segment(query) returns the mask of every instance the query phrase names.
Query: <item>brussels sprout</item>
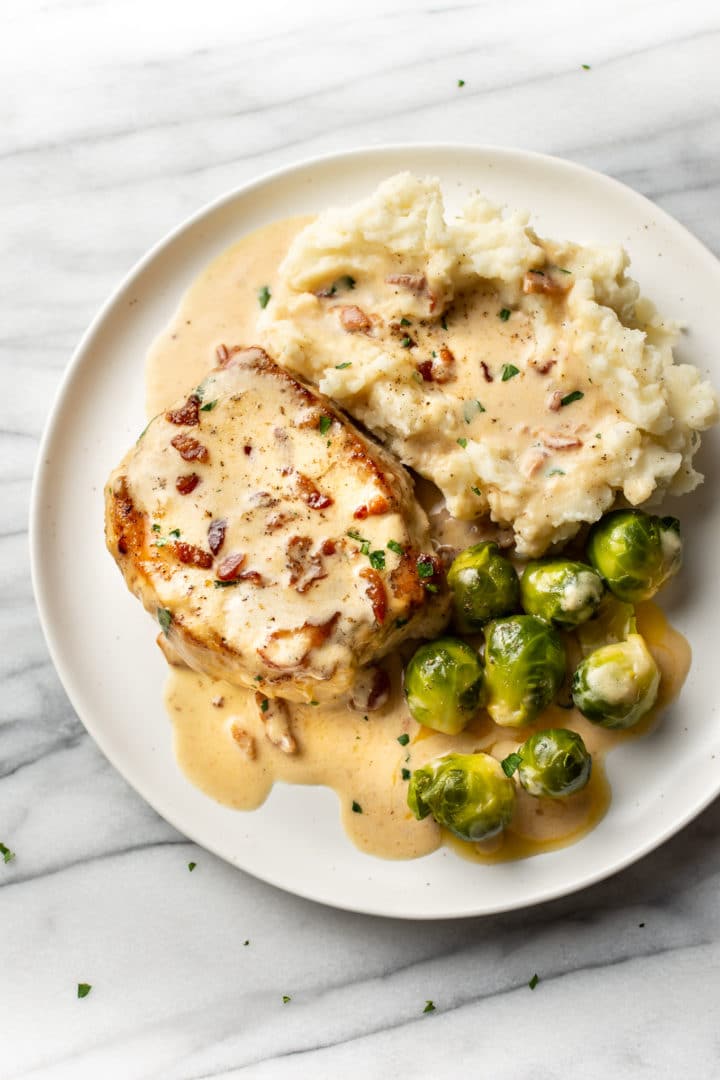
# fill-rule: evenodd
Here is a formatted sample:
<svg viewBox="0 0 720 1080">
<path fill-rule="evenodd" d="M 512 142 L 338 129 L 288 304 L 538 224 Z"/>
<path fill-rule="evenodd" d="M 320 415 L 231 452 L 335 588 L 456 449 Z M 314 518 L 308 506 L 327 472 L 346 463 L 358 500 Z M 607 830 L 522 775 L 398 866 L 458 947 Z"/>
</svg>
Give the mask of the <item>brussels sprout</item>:
<svg viewBox="0 0 720 1080">
<path fill-rule="evenodd" d="M 407 799 L 409 807 L 419 821 L 431 814 L 436 821 L 464 840 L 479 841 L 495 835 L 508 823 L 512 815 L 515 799 L 515 788 L 513 782 L 505 776 L 499 762 L 487 753 L 457 754 L 452 753 L 440 758 L 413 772 L 409 786 Z"/>
<path fill-rule="evenodd" d="M 679 521 L 672 517 L 659 518 L 638 510 L 615 510 L 601 519 L 590 531 L 587 548 L 588 558 L 615 596 L 626 602 L 635 603 L 649 599 L 679 570 L 682 559 L 682 544 Z"/>
<path fill-rule="evenodd" d="M 543 708 L 553 700 L 563 681 L 566 665 L 564 648 L 559 635 L 551 626 L 532 615 L 517 615 L 494 621 L 485 628 L 485 684 L 488 697 L 487 709 L 495 723 L 504 726 L 516 727 L 531 723 Z"/>
<path fill-rule="evenodd" d="M 418 723 L 446 734 L 458 734 L 477 713 L 483 703 L 483 686 L 484 676 L 482 664 L 475 650 L 461 640 L 445 637 L 421 646 L 414 654 L 406 668 L 404 692 L 410 712 Z"/>
<path fill-rule="evenodd" d="M 634 606 L 619 600 L 610 593 L 606 593 L 595 617 L 577 628 L 576 635 L 584 657 L 603 646 L 623 641 L 631 634 L 638 633 Z"/>
<path fill-rule="evenodd" d="M 598 609 L 605 590 L 602 580 L 593 568 L 583 563 L 561 558 L 534 561 L 528 564 L 520 582 L 522 607 L 529 614 L 535 615 L 561 628 L 572 628 L 590 619 Z"/>
<path fill-rule="evenodd" d="M 501 555 L 497 544 L 489 541 L 476 544 L 466 549 L 455 558 L 448 572 L 447 578 L 452 594 L 455 624 L 462 633 L 471 633 L 480 629 L 487 620 L 509 614 L 518 609 L 520 595 L 518 577 L 511 563 Z"/>
<path fill-rule="evenodd" d="M 642 637 L 636 633 L 629 635 L 626 641 L 602 647 L 583 660 L 573 676 L 572 695 L 575 706 L 591 721 L 607 728 L 629 728 L 638 722 L 654 704 L 657 696 L 660 679 L 658 668 Z"/>
<path fill-rule="evenodd" d="M 560 728 L 545 730 L 532 735 L 518 750 L 521 761 L 518 767 L 518 777 L 522 786 L 530 795 L 539 796 L 561 797 L 571 795 L 586 786 L 591 774 L 592 759 L 580 734 L 567 729 Z"/>
</svg>

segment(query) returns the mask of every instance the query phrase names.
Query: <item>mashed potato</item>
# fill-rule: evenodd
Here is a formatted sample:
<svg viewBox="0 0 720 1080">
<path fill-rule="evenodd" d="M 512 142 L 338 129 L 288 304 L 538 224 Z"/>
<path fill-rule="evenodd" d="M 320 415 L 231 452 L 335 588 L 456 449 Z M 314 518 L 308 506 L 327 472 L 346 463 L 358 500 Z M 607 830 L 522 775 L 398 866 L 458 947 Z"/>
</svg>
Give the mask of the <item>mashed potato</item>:
<svg viewBox="0 0 720 1080">
<path fill-rule="evenodd" d="M 326 211 L 296 237 L 281 268 L 278 285 L 260 323 L 266 347 L 279 361 L 315 383 L 378 436 L 403 462 L 440 487 L 452 516 L 469 521 L 489 514 L 499 525 L 513 529 L 519 554 L 533 556 L 572 536 L 583 523 L 597 520 L 620 493 L 635 506 L 661 491 L 690 492 L 702 479 L 692 465 L 701 432 L 717 419 L 717 401 L 694 366 L 674 364 L 672 349 L 678 328 L 661 320 L 626 273 L 629 260 L 622 248 L 589 248 L 537 238 L 523 213 L 505 214 L 476 196 L 454 220 L 446 221 L 439 181 L 401 174 L 383 183 L 374 194 L 351 207 Z"/>
</svg>

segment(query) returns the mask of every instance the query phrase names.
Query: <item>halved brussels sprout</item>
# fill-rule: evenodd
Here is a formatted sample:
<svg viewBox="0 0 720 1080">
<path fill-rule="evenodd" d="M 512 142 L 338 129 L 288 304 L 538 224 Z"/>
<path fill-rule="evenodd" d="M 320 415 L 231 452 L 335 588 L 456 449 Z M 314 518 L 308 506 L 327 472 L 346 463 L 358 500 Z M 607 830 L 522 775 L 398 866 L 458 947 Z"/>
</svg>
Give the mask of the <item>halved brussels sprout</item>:
<svg viewBox="0 0 720 1080">
<path fill-rule="evenodd" d="M 572 628 L 590 619 L 598 609 L 605 591 L 602 579 L 592 567 L 577 561 L 561 558 L 552 558 L 528 563 L 520 582 L 521 600 L 525 612 L 539 617 L 561 628 Z"/>
<path fill-rule="evenodd" d="M 477 632 L 489 620 L 518 610 L 520 593 L 517 574 L 511 563 L 502 556 L 496 542 L 485 541 L 467 548 L 456 557 L 448 572 L 447 578 L 452 594 L 455 626 L 463 633 Z"/>
<path fill-rule="evenodd" d="M 672 517 L 656 517 L 636 509 L 612 511 L 592 527 L 588 538 L 587 557 L 616 597 L 631 604 L 650 599 L 679 570 L 682 560 L 682 544 L 679 521 Z"/>
<path fill-rule="evenodd" d="M 636 724 L 652 707 L 656 700 L 660 681 L 658 668 L 642 637 L 637 634 L 632 634 L 624 641 L 597 649 L 580 664 L 573 677 L 572 694 L 574 704 L 589 720 L 606 728 L 628 728 Z"/>
<path fill-rule="evenodd" d="M 487 710 L 498 725 L 515 727 L 531 723 L 543 708 L 550 704 L 560 688 L 565 674 L 566 662 L 563 644 L 559 635 L 551 626 L 532 615 L 519 615 L 493 621 L 485 629 L 485 684 L 488 698 Z"/>
<path fill-rule="evenodd" d="M 535 733 L 519 747 L 517 752 L 521 760 L 518 766 L 518 777 L 522 786 L 530 795 L 537 796 L 563 797 L 574 793 L 586 786 L 591 774 L 592 758 L 579 733 L 558 727 Z"/>
<path fill-rule="evenodd" d="M 631 634 L 637 633 L 637 624 L 633 605 L 620 601 L 610 593 L 606 593 L 595 617 L 578 627 L 576 631 L 577 638 L 584 657 L 603 646 L 623 641 Z"/>
<path fill-rule="evenodd" d="M 412 657 L 405 671 L 404 691 L 409 709 L 414 719 L 425 726 L 447 734 L 458 734 L 477 713 L 483 703 L 483 666 L 475 650 L 459 639 L 445 637 L 421 646 Z"/>
<path fill-rule="evenodd" d="M 420 820 L 431 814 L 436 821 L 464 840 L 479 841 L 496 835 L 510 821 L 515 803 L 515 788 L 513 782 L 506 777 L 499 762 L 487 753 L 451 754 L 441 757 L 414 771 L 410 781 L 407 798 L 408 804 L 416 818 Z"/>
</svg>

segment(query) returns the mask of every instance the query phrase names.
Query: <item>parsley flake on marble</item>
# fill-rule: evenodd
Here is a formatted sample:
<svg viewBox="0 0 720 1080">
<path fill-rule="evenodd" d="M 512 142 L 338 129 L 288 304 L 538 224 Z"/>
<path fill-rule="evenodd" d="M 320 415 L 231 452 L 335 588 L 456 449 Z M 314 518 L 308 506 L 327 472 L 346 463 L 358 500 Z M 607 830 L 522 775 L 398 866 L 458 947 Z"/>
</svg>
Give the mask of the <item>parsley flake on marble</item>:
<svg viewBox="0 0 720 1080">
<path fill-rule="evenodd" d="M 92 989 L 92 985 L 85 983 L 77 983 L 77 997 L 80 999 L 84 998 L 88 996 Z"/>
<path fill-rule="evenodd" d="M 534 990 L 540 981 L 539 977 L 536 972 L 531 978 L 528 983 L 529 989 Z"/>
<path fill-rule="evenodd" d="M 8 848 L 4 843 L 0 843 L 0 853 L 3 857 L 3 861 L 7 864 L 15 858 L 15 853 Z"/>
<path fill-rule="evenodd" d="M 435 1010 L 435 1006 L 432 1000 L 428 999 L 423 1010 L 423 1013 L 429 1013 Z"/>
</svg>

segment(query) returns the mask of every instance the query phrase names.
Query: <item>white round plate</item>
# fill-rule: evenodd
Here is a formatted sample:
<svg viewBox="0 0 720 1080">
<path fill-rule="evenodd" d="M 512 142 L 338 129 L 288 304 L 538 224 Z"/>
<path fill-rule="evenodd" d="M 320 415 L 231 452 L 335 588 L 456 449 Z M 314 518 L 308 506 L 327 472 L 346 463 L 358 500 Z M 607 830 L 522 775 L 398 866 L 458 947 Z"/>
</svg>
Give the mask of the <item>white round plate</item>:
<svg viewBox="0 0 720 1080">
<path fill-rule="evenodd" d="M 220 199 L 178 228 L 147 255 L 112 296 L 87 332 L 66 373 L 41 446 L 31 514 L 33 576 L 37 599 L 52 658 L 76 711 L 109 760 L 161 815 L 190 838 L 249 873 L 296 894 L 342 908 L 402 918 L 448 918 L 504 911 L 566 894 L 604 878 L 650 851 L 690 820 L 720 792 L 720 723 L 717 682 L 717 614 L 720 604 L 716 543 L 720 530 L 720 502 L 715 498 L 718 433 L 708 435 L 699 461 L 707 476 L 705 485 L 679 505 L 689 552 L 680 583 L 666 592 L 665 608 L 693 645 L 694 663 L 678 704 L 668 710 L 655 732 L 609 755 L 612 807 L 598 827 L 575 845 L 523 861 L 487 866 L 473 864 L 444 849 L 414 862 L 383 861 L 357 852 L 341 828 L 336 795 L 325 789 L 278 784 L 262 809 L 252 813 L 236 812 L 217 804 L 189 785 L 174 763 L 171 728 L 160 701 L 166 665 L 154 643 L 157 628 L 126 588 L 103 542 L 103 486 L 109 473 L 144 426 L 144 364 L 149 344 L 172 316 L 186 288 L 206 264 L 241 235 L 279 217 L 310 213 L 366 195 L 383 179 L 401 170 L 440 176 L 451 211 L 473 189 L 497 202 L 534 211 L 533 223 L 542 234 L 591 244 L 624 245 L 631 254 L 634 274 L 664 314 L 688 324 L 678 355 L 705 370 L 717 353 L 717 306 L 720 293 L 720 263 L 684 228 L 644 198 L 611 179 L 565 161 L 514 150 L 442 145 L 374 148 L 326 157 L 276 172 Z"/>
</svg>

